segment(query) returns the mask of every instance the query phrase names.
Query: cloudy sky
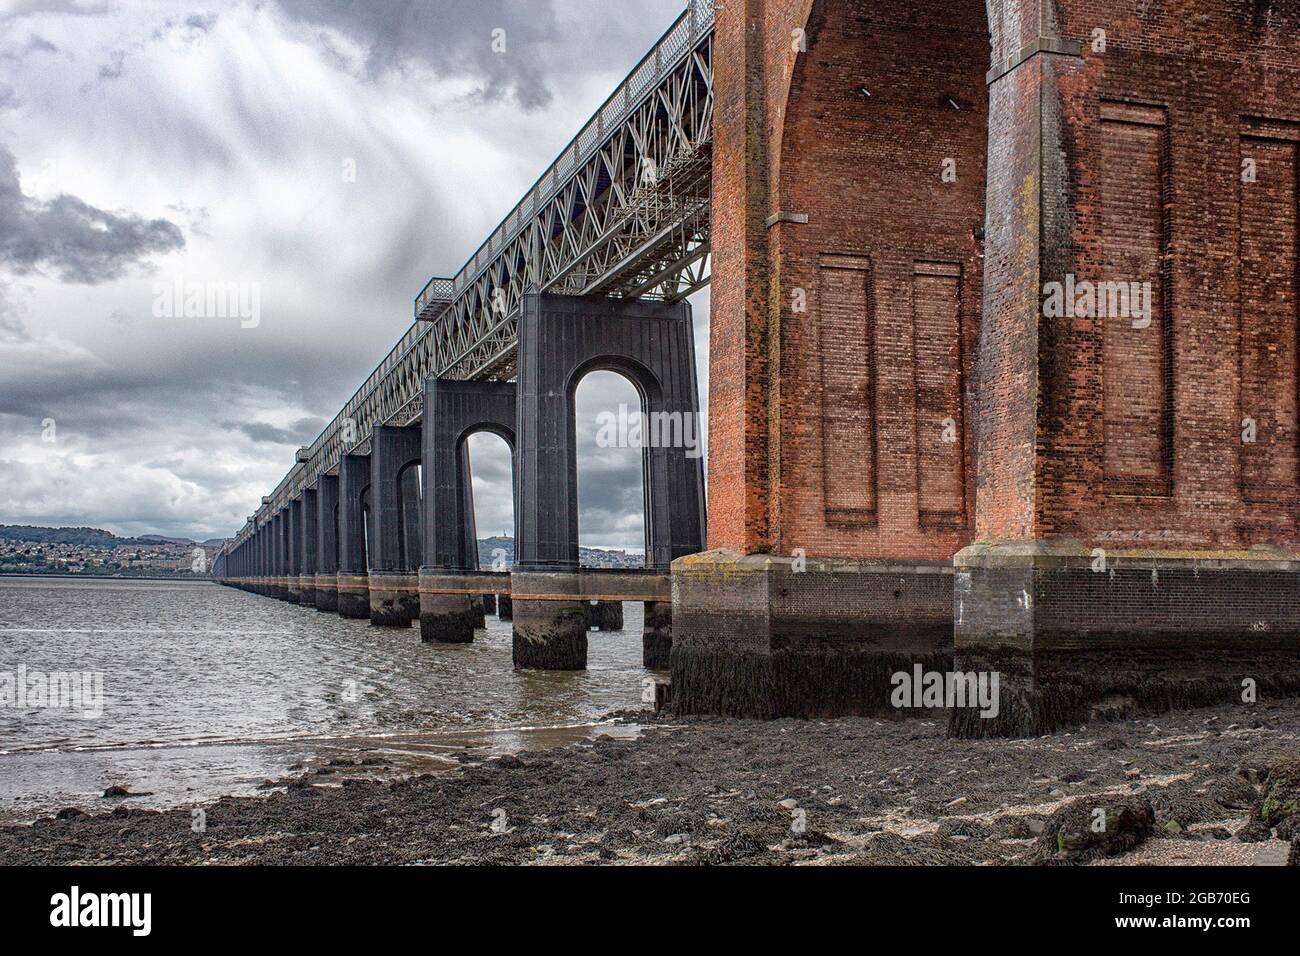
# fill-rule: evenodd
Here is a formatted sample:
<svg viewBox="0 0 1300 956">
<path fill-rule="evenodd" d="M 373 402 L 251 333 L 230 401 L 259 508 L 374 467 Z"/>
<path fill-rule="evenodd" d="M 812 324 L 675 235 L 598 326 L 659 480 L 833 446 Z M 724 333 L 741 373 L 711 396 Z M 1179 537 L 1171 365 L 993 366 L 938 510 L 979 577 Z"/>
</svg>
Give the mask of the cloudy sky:
<svg viewBox="0 0 1300 956">
<path fill-rule="evenodd" d="M 452 275 L 685 5 L 682 0 L 239 0 L 223 3 L 128 0 L 0 0 L 0 523 L 100 526 L 120 533 L 215 537 L 232 533 L 291 465 L 295 448 L 311 441 L 410 324 L 412 298 L 431 274 Z M 641 549 L 639 452 L 595 449 L 590 440 L 580 460 L 583 544 Z M 157 317 L 156 286 L 178 281 L 257 284 L 261 321 Z M 503 446 L 477 437 L 472 444 L 481 535 L 510 529 L 509 462 Z M 579 424 L 635 398 L 630 386 L 613 376 L 590 377 L 579 390 Z M 707 357 L 707 292 L 695 299 L 699 357 Z"/>
</svg>

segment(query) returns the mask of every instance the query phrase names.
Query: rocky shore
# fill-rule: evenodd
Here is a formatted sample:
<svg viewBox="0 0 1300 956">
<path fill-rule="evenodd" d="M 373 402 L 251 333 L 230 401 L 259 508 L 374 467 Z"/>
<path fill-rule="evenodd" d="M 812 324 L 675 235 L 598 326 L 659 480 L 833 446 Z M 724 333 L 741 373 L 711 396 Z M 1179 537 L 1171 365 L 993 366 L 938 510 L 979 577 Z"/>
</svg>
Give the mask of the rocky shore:
<svg viewBox="0 0 1300 956">
<path fill-rule="evenodd" d="M 645 725 L 637 739 L 597 737 L 556 749 L 479 761 L 466 752 L 457 771 L 394 778 L 378 753 L 359 752 L 288 780 L 270 782 L 262 798 L 228 798 L 205 806 L 160 812 L 130 807 L 130 798 L 107 798 L 91 813 L 72 808 L 29 825 L 0 828 L 0 859 L 11 864 L 411 864 L 879 864 L 1286 863 L 1300 829 L 1300 701 L 1195 710 L 1094 726 L 1029 740 L 952 740 L 943 714 L 926 720 L 676 721 L 631 711 L 611 718 Z"/>
</svg>

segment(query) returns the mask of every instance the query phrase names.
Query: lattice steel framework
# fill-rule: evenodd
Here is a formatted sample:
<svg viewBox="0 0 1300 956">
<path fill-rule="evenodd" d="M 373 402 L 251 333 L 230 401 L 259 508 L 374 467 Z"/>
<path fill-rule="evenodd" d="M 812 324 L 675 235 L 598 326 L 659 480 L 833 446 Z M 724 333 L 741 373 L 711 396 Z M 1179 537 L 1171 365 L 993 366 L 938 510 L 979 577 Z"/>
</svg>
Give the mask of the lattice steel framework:
<svg viewBox="0 0 1300 956">
<path fill-rule="evenodd" d="M 368 453 L 370 430 L 377 424 L 410 424 L 421 417 L 422 383 L 428 377 L 512 379 L 518 317 L 526 290 L 679 300 L 708 284 L 710 272 L 709 220 L 713 91 L 712 46 L 713 0 L 689 0 L 691 4 L 453 279 L 432 278 L 415 298 L 415 322 L 311 446 L 298 451 L 296 464 L 227 547 L 244 542 L 263 522 L 322 475 L 335 469 L 343 453 Z"/>
</svg>

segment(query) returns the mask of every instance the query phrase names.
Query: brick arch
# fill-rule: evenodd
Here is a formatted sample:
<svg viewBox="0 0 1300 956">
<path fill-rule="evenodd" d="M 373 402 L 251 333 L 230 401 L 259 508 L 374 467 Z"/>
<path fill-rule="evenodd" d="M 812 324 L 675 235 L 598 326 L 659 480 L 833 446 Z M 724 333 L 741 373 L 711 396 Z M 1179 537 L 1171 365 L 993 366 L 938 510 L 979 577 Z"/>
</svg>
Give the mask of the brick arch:
<svg viewBox="0 0 1300 956">
<path fill-rule="evenodd" d="M 968 408 L 980 311 L 987 113 L 985 78 L 991 53 L 984 5 L 924 0 L 903 5 L 883 5 L 864 0 L 814 0 L 804 23 L 807 50 L 795 57 L 781 119 L 774 208 L 767 221 L 773 282 L 769 306 L 779 359 L 779 468 L 775 469 L 768 513 L 777 552 L 859 557 L 949 558 L 969 540 L 974 488 Z"/>
</svg>

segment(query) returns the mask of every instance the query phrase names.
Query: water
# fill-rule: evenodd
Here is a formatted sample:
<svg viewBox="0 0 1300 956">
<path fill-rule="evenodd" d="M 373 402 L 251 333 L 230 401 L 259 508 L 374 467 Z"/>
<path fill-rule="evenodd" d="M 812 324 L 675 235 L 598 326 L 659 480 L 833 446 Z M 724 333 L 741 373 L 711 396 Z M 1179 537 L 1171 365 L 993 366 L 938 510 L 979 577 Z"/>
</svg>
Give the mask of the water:
<svg viewBox="0 0 1300 956">
<path fill-rule="evenodd" d="M 131 804 L 169 806 L 235 793 L 254 793 L 264 781 L 341 754 L 372 751 L 396 767 L 443 761 L 460 749 L 496 751 L 551 744 L 585 734 L 599 714 L 639 704 L 647 672 L 641 665 L 641 604 L 626 603 L 624 632 L 590 632 L 588 669 L 580 672 L 515 671 L 511 664 L 511 625 L 493 616 L 469 645 L 423 644 L 416 629 L 386 629 L 204 582 L 0 578 L 0 672 L 96 672 L 103 675 L 103 714 L 92 718 L 70 709 L 0 707 L 0 815 L 23 820 L 68 804 L 104 809 L 103 793 L 112 784 L 154 793 Z"/>
</svg>

